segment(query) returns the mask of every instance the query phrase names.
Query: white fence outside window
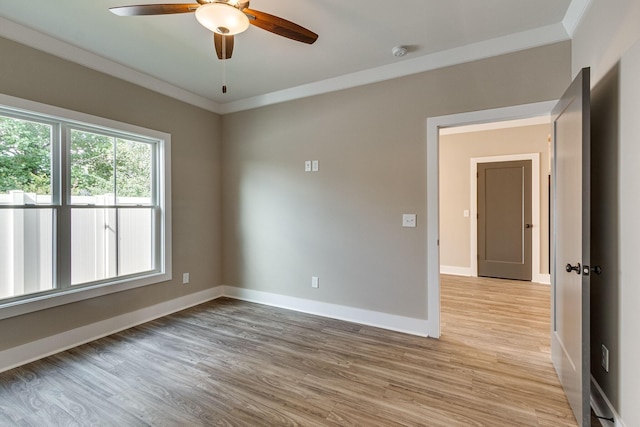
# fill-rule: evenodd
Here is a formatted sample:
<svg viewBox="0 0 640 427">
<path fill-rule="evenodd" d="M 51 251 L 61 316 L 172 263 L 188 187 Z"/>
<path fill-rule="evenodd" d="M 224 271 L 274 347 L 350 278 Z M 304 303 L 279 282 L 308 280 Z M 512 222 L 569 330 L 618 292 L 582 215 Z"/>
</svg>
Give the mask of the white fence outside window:
<svg viewBox="0 0 640 427">
<path fill-rule="evenodd" d="M 113 195 L 90 197 L 74 197 L 74 203 L 83 207 L 72 208 L 71 268 L 72 286 L 135 273 L 153 270 L 154 266 L 153 248 L 154 244 L 154 208 L 127 207 L 121 205 L 149 205 L 150 198 L 119 198 L 119 207 L 100 207 L 113 202 Z M 16 191 L 0 194 L 0 205 L 29 206 L 25 208 L 0 209 L 0 299 L 49 290 L 53 288 L 54 258 L 55 208 L 45 206 L 51 203 L 51 196 L 44 196 Z"/>
</svg>

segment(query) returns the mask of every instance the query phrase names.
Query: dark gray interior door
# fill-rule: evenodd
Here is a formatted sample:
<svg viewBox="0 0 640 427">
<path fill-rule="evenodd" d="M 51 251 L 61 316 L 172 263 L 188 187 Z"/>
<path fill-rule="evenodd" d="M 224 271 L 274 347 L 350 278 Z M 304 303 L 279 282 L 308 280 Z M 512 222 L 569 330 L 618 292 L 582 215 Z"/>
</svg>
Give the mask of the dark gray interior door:
<svg viewBox="0 0 640 427">
<path fill-rule="evenodd" d="M 552 360 L 578 423 L 582 427 L 590 426 L 590 247 L 590 94 L 589 69 L 583 69 L 560 100 L 553 112 L 554 155 L 553 164 L 553 243 L 551 333 Z"/>
<path fill-rule="evenodd" d="M 531 255 L 532 238 L 531 209 L 531 160 L 488 163 L 479 163 L 477 184 L 478 194 L 478 276 L 522 280 L 532 280 Z"/>
</svg>

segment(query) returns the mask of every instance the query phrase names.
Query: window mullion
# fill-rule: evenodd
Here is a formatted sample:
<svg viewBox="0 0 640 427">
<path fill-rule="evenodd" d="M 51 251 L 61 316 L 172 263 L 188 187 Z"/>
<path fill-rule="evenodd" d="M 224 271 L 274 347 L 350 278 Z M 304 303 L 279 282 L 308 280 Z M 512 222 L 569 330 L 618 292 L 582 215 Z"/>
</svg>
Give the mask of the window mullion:
<svg viewBox="0 0 640 427">
<path fill-rule="evenodd" d="M 57 271 L 58 287 L 62 289 L 69 288 L 71 284 L 71 208 L 69 204 L 70 198 L 70 130 L 68 126 L 63 124 L 59 133 L 60 137 L 59 181 L 60 182 L 59 203 L 58 233 L 57 240 L 58 252 L 57 261 Z"/>
<path fill-rule="evenodd" d="M 120 220 L 119 209 L 117 206 L 115 209 L 115 252 L 116 274 L 117 277 L 121 275 L 120 264 Z"/>
<path fill-rule="evenodd" d="M 61 211 L 60 207 L 62 195 L 61 159 L 63 156 L 61 131 L 62 132 L 60 123 L 52 124 L 51 141 L 51 193 L 52 197 L 51 202 L 53 210 L 52 221 L 53 240 L 52 249 L 53 258 L 52 280 L 53 284 L 52 288 L 57 289 L 62 288 L 61 284 L 63 283 L 61 279 L 60 256 L 61 252 L 60 237 L 62 232 L 61 227 Z"/>
<path fill-rule="evenodd" d="M 160 150 L 160 142 L 153 145 L 152 158 L 153 163 L 152 172 L 152 205 L 154 206 L 152 219 L 153 223 L 153 246 L 155 250 L 154 268 L 159 269 L 164 269 L 164 262 L 163 264 L 164 255 L 163 234 L 161 225 L 163 221 L 162 217 L 164 214 L 162 209 L 158 209 L 159 206 L 164 206 L 163 191 L 164 189 L 160 187 L 164 177 L 159 176 L 164 173 L 161 165 L 163 163 L 165 152 Z"/>
<path fill-rule="evenodd" d="M 115 265 L 116 277 L 120 276 L 120 258 L 119 253 L 120 249 L 119 238 L 120 229 L 119 225 L 119 211 L 116 206 L 115 211 Z M 114 198 L 113 203 L 117 206 L 118 204 L 118 186 L 117 184 L 118 180 L 117 161 L 118 163 L 117 154 L 117 138 L 113 138 L 113 180 Z"/>
</svg>

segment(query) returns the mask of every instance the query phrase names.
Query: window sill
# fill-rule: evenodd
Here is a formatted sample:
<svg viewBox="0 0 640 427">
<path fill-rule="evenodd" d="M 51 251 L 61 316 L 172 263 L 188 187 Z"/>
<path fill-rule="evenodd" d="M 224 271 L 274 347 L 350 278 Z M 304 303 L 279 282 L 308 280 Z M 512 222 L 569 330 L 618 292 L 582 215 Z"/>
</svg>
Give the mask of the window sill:
<svg viewBox="0 0 640 427">
<path fill-rule="evenodd" d="M 105 283 L 92 286 L 65 290 L 51 294 L 41 295 L 35 295 L 31 298 L 5 303 L 0 303 L 0 320 L 22 315 L 55 307 L 128 290 L 168 281 L 172 279 L 171 271 L 164 273 L 153 273 L 143 276 Z"/>
</svg>

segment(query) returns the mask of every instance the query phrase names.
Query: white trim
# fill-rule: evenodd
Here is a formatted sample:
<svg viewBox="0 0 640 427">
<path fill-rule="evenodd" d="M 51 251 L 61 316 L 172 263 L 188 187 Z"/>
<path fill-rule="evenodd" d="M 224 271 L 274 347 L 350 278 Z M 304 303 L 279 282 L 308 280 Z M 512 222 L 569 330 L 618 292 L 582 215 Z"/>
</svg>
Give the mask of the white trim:
<svg viewBox="0 0 640 427">
<path fill-rule="evenodd" d="M 53 118 L 71 122 L 81 123 L 126 132 L 144 137 L 158 140 L 162 147 L 160 153 L 162 157 L 159 161 L 162 166 L 159 171 L 161 175 L 159 179 L 161 187 L 159 191 L 159 203 L 162 208 L 163 220 L 161 234 L 163 252 L 162 266 L 161 271 L 130 279 L 114 280 L 104 284 L 87 287 L 72 288 L 59 292 L 30 297 L 26 299 L 9 302 L 0 302 L 0 320 L 53 307 L 139 287 L 172 280 L 172 222 L 171 189 L 171 135 L 167 133 L 134 125 L 28 100 L 0 94 L 0 105 L 6 106 L 29 113 L 39 113 Z"/>
<path fill-rule="evenodd" d="M 519 154 L 483 157 L 471 158 L 470 161 L 470 233 L 470 254 L 471 276 L 478 276 L 477 249 L 477 181 L 476 179 L 478 164 L 483 163 L 503 162 L 523 160 L 530 160 L 532 164 L 532 180 L 531 184 L 532 198 L 531 208 L 532 222 L 534 228 L 537 232 L 532 233 L 531 251 L 532 257 L 531 272 L 532 282 L 540 282 L 540 235 L 541 231 L 540 222 L 540 153 L 529 153 L 527 154 Z"/>
<path fill-rule="evenodd" d="M 8 370 L 40 359 L 141 324 L 223 296 L 224 287 L 218 286 L 132 312 L 84 326 L 9 349 L 0 351 L 0 372 Z"/>
<path fill-rule="evenodd" d="M 542 274 L 542 273 L 538 275 L 538 280 L 535 282 L 541 284 L 550 285 L 551 283 L 550 274 Z"/>
<path fill-rule="evenodd" d="M 254 290 L 225 285 L 225 296 L 228 297 L 296 311 L 351 322 L 367 325 L 424 337 L 428 336 L 427 331 L 428 325 L 426 320 L 407 317 L 323 302 Z"/>
<path fill-rule="evenodd" d="M 89 68 L 135 84 L 142 87 L 215 113 L 220 113 L 220 104 L 202 96 L 193 93 L 161 80 L 68 43 L 62 41 L 4 18 L 0 16 L 0 36 Z"/>
<path fill-rule="evenodd" d="M 546 124 L 550 125 L 549 118 L 544 116 L 538 116 L 540 117 L 535 117 L 517 120 L 494 122 L 465 126 L 460 126 L 441 129 L 440 135 L 449 135 L 473 132 L 487 131 L 491 130 L 512 128 Z"/>
<path fill-rule="evenodd" d="M 613 424 L 607 421 L 601 421 L 601 426 L 614 427 L 626 427 L 626 426 L 622 419 L 615 409 L 598 383 L 595 378 L 591 374 L 591 384 L 590 403 L 596 415 L 609 417 L 613 416 L 614 420 L 615 420 Z"/>
<path fill-rule="evenodd" d="M 0 104 L 24 111 L 28 113 L 33 112 L 65 120 L 79 123 L 99 126 L 139 135 L 143 137 L 161 139 L 171 137 L 169 133 L 143 127 L 81 112 L 20 98 L 4 94 L 0 94 Z"/>
<path fill-rule="evenodd" d="M 4 18 L 0 17 L 0 36 L 12 40 L 92 69 L 121 79 L 201 108 L 220 114 L 227 114 L 364 85 L 454 65 L 565 41 L 570 39 L 564 25 L 560 23 L 520 32 L 451 49 L 371 69 L 344 75 L 291 88 L 222 104 L 196 94 L 73 45 L 59 40 Z"/>
<path fill-rule="evenodd" d="M 441 265 L 440 268 L 440 274 L 454 275 L 459 276 L 470 277 L 472 276 L 472 272 L 470 267 L 449 266 Z"/>
<path fill-rule="evenodd" d="M 341 320 L 367 325 L 414 335 L 427 337 L 428 320 L 419 319 L 345 306 L 230 286 L 218 286 L 152 306 L 101 321 L 5 350 L 0 351 L 0 372 L 11 369 L 69 349 L 167 315 L 222 297 L 227 297 Z"/>
<path fill-rule="evenodd" d="M 572 0 L 563 19 L 562 23 L 568 35 L 573 38 L 576 30 L 582 18 L 591 4 L 591 0 Z"/>
<path fill-rule="evenodd" d="M 221 105 L 221 114 L 227 114 L 327 93 L 351 88 L 459 64 L 524 50 L 568 40 L 570 39 L 563 25 L 559 23 L 467 45 L 391 64 L 286 89 L 227 103 Z"/>
<path fill-rule="evenodd" d="M 444 266 L 440 266 L 440 274 L 452 275 L 456 276 L 467 277 L 474 277 L 471 271 L 471 267 L 446 266 L 442 265 Z M 540 274 L 537 276 L 537 280 L 532 280 L 532 282 L 545 285 L 551 285 L 550 274 Z"/>
<path fill-rule="evenodd" d="M 557 101 L 546 101 L 537 103 L 472 112 L 427 118 L 426 122 L 427 130 L 426 152 L 427 186 L 427 259 L 425 264 L 427 271 L 427 285 L 429 336 L 435 338 L 440 338 L 440 289 L 439 270 L 440 266 L 439 241 L 439 129 L 463 125 L 468 125 L 498 121 L 515 120 L 538 116 L 550 117 L 550 113 Z"/>
</svg>

